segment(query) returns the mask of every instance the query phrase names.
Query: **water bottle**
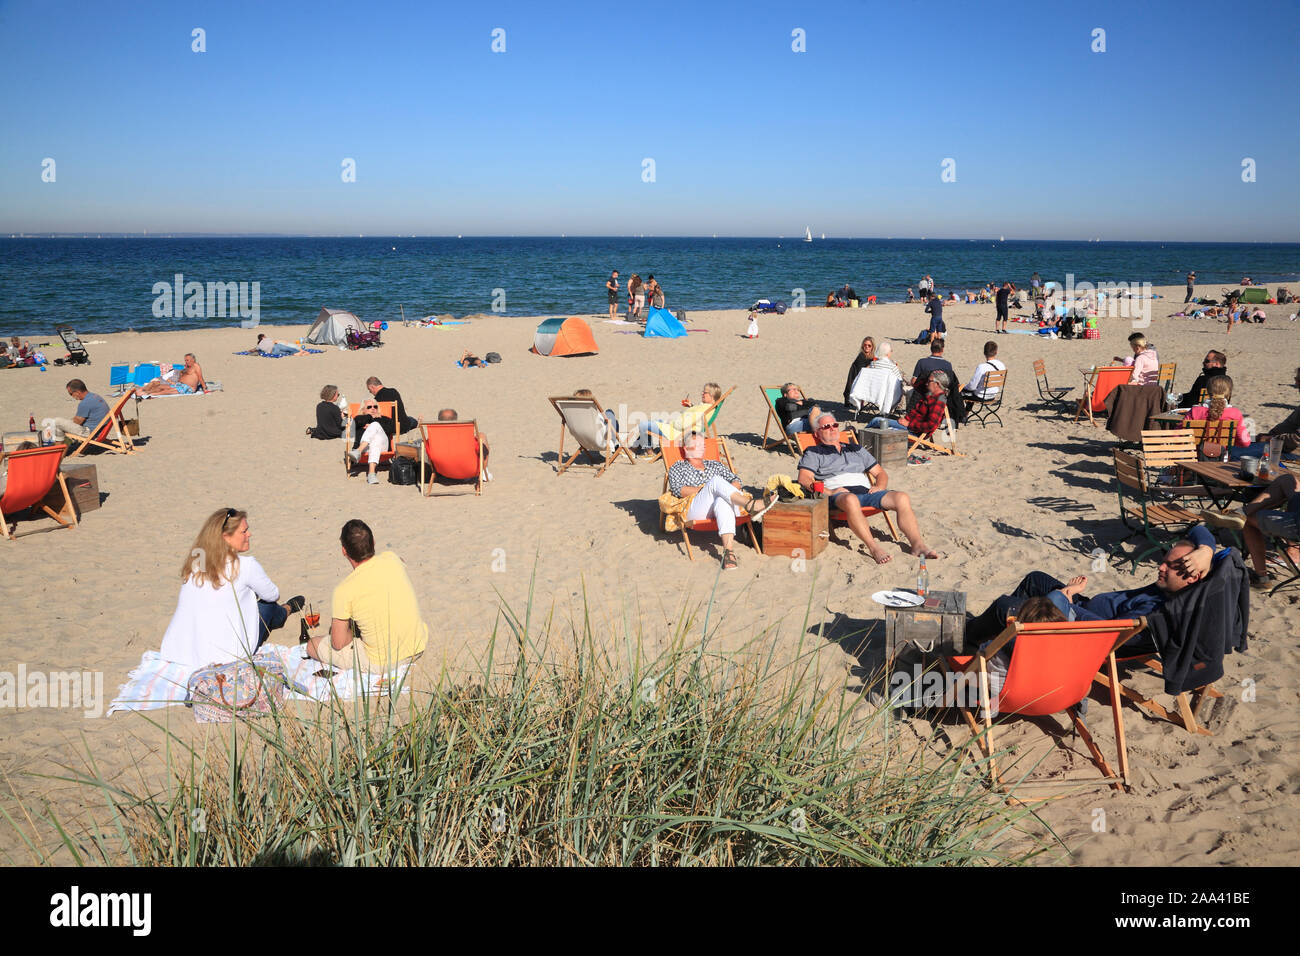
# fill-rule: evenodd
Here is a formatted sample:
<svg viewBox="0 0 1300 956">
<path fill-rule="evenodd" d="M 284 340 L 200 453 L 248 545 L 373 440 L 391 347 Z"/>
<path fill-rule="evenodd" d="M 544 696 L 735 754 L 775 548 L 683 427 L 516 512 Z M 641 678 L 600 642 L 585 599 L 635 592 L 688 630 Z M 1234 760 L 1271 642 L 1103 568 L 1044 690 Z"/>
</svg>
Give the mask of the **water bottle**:
<svg viewBox="0 0 1300 956">
<path fill-rule="evenodd" d="M 928 586 L 929 582 L 928 570 L 925 556 L 922 555 L 920 561 L 917 578 L 916 593 L 923 598 L 927 596 L 929 588 Z"/>
</svg>

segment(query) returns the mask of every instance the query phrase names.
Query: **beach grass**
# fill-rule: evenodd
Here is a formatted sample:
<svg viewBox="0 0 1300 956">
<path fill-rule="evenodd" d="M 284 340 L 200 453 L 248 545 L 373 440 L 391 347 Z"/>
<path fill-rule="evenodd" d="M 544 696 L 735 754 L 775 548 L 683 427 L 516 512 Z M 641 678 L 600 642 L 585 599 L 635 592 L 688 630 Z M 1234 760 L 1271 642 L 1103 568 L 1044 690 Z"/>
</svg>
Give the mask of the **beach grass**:
<svg viewBox="0 0 1300 956">
<path fill-rule="evenodd" d="M 964 747 L 939 755 L 895 734 L 896 719 L 838 680 L 821 681 L 816 648 L 800 648 L 791 661 L 776 662 L 776 634 L 764 630 L 737 650 L 714 651 L 726 619 L 712 605 L 681 610 L 667 635 L 648 641 L 637 614 L 597 626 L 585 600 L 574 620 L 559 621 L 553 608 L 535 625 L 532 600 L 520 615 L 503 603 L 492 639 L 470 678 L 444 671 L 434 690 L 280 709 L 261 721 L 236 722 L 190 742 L 160 724 L 166 781 L 155 787 L 106 780 L 88 752 L 82 770 L 64 777 L 97 796 L 111 824 L 76 832 L 49 813 L 4 814 L 39 863 L 65 852 L 75 863 L 162 866 L 347 865 L 981 865 L 1026 863 L 1049 847 L 1037 819 L 987 793 L 979 762 Z M 58 834 L 55 849 L 41 849 L 35 835 L 38 823 Z"/>
</svg>

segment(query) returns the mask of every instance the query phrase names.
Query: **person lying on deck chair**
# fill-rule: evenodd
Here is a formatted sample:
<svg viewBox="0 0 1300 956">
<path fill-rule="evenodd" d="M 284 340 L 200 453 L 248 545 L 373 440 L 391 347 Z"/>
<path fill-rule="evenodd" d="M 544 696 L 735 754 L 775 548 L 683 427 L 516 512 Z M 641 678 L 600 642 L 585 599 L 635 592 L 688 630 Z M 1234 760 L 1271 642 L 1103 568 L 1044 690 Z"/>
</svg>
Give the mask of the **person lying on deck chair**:
<svg viewBox="0 0 1300 956">
<path fill-rule="evenodd" d="M 815 493 L 815 483 L 822 483 L 831 504 L 843 513 L 851 530 L 866 545 L 877 565 L 889 562 L 892 556 L 874 541 L 863 508 L 897 512 L 899 527 L 908 540 L 912 555 L 939 559 L 942 555 L 928 547 L 920 534 L 917 520 L 907 492 L 887 490 L 888 475 L 871 454 L 857 443 L 841 441 L 840 426 L 833 415 L 824 414 L 818 419 L 816 433 L 817 443 L 804 453 L 798 464 L 798 482 L 808 493 Z"/>
<path fill-rule="evenodd" d="M 737 561 L 733 548 L 737 517 L 744 512 L 755 518 L 761 516 L 775 500 L 773 492 L 760 499 L 743 490 L 739 478 L 720 460 L 704 460 L 707 444 L 705 435 L 693 430 L 682 441 L 682 458 L 668 470 L 669 489 L 676 498 L 687 498 L 691 500 L 684 516 L 686 521 L 711 520 L 715 522 L 723 545 L 722 569 L 727 570 L 737 569 Z"/>
<path fill-rule="evenodd" d="M 1026 575 L 1012 593 L 998 598 L 981 614 L 967 622 L 966 638 L 969 643 L 978 645 L 992 640 L 1005 629 L 1008 617 L 1014 615 L 1027 598 L 1046 597 L 1070 620 L 1110 620 L 1149 617 L 1161 610 L 1169 597 L 1201 581 L 1210 571 L 1214 563 L 1228 556 L 1228 549 L 1216 552 L 1214 538 L 1205 526 L 1197 525 L 1190 530 L 1187 537 L 1174 543 L 1164 556 L 1158 568 L 1156 580 L 1145 587 L 1101 593 L 1089 598 L 1081 595 L 1089 580 L 1081 574 L 1064 583 L 1042 571 L 1033 571 Z M 1124 645 L 1125 654 L 1157 651 L 1149 631 L 1134 637 Z"/>
</svg>

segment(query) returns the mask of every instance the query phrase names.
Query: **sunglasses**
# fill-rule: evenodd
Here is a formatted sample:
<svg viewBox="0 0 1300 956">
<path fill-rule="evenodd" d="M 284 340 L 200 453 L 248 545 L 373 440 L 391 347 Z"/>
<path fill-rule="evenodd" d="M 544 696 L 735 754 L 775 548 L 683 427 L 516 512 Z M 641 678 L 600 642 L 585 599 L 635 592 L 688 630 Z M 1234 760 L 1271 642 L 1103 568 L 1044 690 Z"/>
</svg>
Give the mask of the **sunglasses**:
<svg viewBox="0 0 1300 956">
<path fill-rule="evenodd" d="M 828 424 L 819 425 L 817 429 L 822 430 L 833 429 L 838 428 L 838 423 L 830 423 Z"/>
</svg>

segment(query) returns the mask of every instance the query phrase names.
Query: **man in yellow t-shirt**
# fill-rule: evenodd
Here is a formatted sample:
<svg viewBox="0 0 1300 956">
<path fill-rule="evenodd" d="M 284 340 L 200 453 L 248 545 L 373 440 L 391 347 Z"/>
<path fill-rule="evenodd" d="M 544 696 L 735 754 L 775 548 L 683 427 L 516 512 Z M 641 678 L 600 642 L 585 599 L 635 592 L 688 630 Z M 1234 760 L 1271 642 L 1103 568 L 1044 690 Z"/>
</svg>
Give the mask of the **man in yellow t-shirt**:
<svg viewBox="0 0 1300 956">
<path fill-rule="evenodd" d="M 353 570 L 333 591 L 330 634 L 309 639 L 306 653 L 325 664 L 341 669 L 357 668 L 379 672 L 390 670 L 397 664 L 423 652 L 427 643 L 428 629 L 420 614 L 417 599 L 403 563 L 391 550 L 375 556 L 373 532 L 364 522 L 354 518 L 344 525 L 340 538 L 343 553 Z"/>
</svg>

